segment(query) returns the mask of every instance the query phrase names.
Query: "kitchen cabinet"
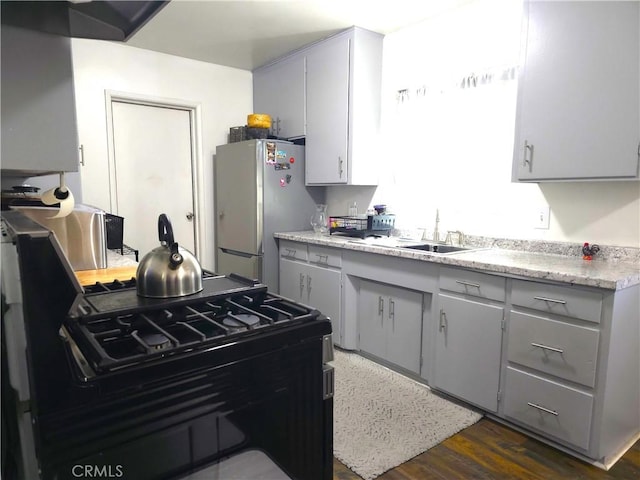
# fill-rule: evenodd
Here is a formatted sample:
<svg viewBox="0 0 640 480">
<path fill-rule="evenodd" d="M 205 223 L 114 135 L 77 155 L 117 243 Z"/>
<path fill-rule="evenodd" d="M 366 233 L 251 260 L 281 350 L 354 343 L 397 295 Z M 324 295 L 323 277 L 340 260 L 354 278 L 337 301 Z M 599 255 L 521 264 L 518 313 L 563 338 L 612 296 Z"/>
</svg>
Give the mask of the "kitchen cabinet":
<svg viewBox="0 0 640 480">
<path fill-rule="evenodd" d="M 340 345 L 342 293 L 341 271 L 340 270 L 341 256 L 339 251 L 318 246 L 286 241 L 280 241 L 279 280 L 280 295 L 316 308 L 324 315 L 331 319 L 334 343 Z"/>
<path fill-rule="evenodd" d="M 518 92 L 513 170 L 513 181 L 596 180 L 637 179 L 640 147 L 640 3 L 620 1 L 575 2 L 571 1 L 546 2 L 528 1 L 524 5 L 521 65 Z"/>
<path fill-rule="evenodd" d="M 308 185 L 344 184 L 357 185 L 377 185 L 376 159 L 379 155 L 380 144 L 378 137 L 380 118 L 382 59 L 382 35 L 355 27 L 310 47 L 306 52 L 306 181 Z"/>
<path fill-rule="evenodd" d="M 526 281 L 514 280 L 512 287 L 512 305 L 507 346 L 508 366 L 506 376 L 504 413 L 506 417 L 578 449 L 588 450 L 593 413 L 600 332 L 597 325 L 601 322 L 603 297 L 601 292 Z"/>
<path fill-rule="evenodd" d="M 3 174 L 32 176 L 63 171 L 77 171 L 79 155 L 72 68 L 71 46 L 69 38 L 3 24 L 1 30 L 1 104 L 2 144 L 1 150 Z"/>
<path fill-rule="evenodd" d="M 504 278 L 458 269 L 442 267 L 440 277 L 440 292 L 438 296 L 439 316 L 434 333 L 435 341 L 435 351 L 434 374 L 432 386 L 492 412 L 497 412 L 501 362 L 501 350 L 504 321 L 504 305 L 488 302 L 493 299 L 504 302 L 506 283 Z M 443 289 L 450 288 L 451 292 Z"/>
<path fill-rule="evenodd" d="M 420 374 L 420 367 L 422 322 L 423 299 L 421 293 L 406 289 L 383 284 L 366 280 L 361 280 L 358 301 L 358 311 L 360 350 L 364 351 L 409 371 Z"/>
<path fill-rule="evenodd" d="M 481 303 L 475 301 L 443 294 L 439 294 L 440 312 L 436 344 L 433 386 L 455 396 L 493 412 L 497 412 L 499 383 L 502 333 L 503 307 Z"/>
<path fill-rule="evenodd" d="M 256 69 L 253 73 L 254 112 L 269 114 L 272 118 L 271 134 L 280 138 L 289 139 L 303 137 L 305 133 L 305 57 L 303 53 L 298 53 L 269 65 Z"/>
<path fill-rule="evenodd" d="M 640 423 L 639 362 L 637 350 L 638 327 L 637 314 L 640 305 L 636 288 L 609 293 L 598 289 L 570 287 L 523 280 L 513 280 L 511 292 L 511 306 L 507 345 L 507 362 L 504 393 L 504 415 L 506 419 L 525 426 L 546 437 L 580 451 L 592 458 L 606 457 L 615 445 L 618 449 Z M 614 394 L 611 388 L 625 384 L 628 392 L 634 391 L 624 401 L 618 391 Z"/>
</svg>

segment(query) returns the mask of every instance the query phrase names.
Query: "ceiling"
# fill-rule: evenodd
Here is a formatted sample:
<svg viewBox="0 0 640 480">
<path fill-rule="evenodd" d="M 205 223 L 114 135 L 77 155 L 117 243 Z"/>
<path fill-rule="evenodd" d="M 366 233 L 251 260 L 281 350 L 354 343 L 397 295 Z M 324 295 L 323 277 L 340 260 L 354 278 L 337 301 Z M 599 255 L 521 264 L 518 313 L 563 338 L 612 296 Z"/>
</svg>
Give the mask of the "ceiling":
<svg viewBox="0 0 640 480">
<path fill-rule="evenodd" d="M 192 1 L 187 0 L 172 0 L 126 43 L 132 46 L 227 66 L 250 70 L 270 62 L 286 53 L 323 38 L 354 25 L 385 34 L 419 22 L 436 14 L 472 0 L 240 0 L 229 1 L 209 0 Z"/>
</svg>

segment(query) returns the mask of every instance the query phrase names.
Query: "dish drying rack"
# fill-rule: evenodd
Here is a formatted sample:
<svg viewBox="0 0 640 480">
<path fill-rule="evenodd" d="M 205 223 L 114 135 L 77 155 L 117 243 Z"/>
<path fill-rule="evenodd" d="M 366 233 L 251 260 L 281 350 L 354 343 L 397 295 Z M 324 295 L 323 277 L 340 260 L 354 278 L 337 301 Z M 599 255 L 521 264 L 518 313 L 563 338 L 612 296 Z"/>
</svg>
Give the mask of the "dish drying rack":
<svg viewBox="0 0 640 480">
<path fill-rule="evenodd" d="M 349 236 L 364 238 L 369 236 L 382 235 L 389 236 L 395 222 L 395 215 L 391 214 L 382 214 L 378 215 L 356 216 L 331 216 L 329 219 L 329 231 L 331 235 L 336 232 L 345 234 Z"/>
</svg>

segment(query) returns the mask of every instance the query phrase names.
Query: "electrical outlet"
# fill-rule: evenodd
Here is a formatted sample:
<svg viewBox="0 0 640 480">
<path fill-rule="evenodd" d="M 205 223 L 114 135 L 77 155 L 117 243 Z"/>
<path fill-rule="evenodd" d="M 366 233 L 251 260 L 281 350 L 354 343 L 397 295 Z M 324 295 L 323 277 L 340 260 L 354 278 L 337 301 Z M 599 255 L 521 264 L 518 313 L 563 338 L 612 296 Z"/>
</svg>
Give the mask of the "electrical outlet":
<svg viewBox="0 0 640 480">
<path fill-rule="evenodd" d="M 539 229 L 549 229 L 550 215 L 550 207 L 547 205 L 539 207 L 535 212 L 534 228 Z"/>
</svg>

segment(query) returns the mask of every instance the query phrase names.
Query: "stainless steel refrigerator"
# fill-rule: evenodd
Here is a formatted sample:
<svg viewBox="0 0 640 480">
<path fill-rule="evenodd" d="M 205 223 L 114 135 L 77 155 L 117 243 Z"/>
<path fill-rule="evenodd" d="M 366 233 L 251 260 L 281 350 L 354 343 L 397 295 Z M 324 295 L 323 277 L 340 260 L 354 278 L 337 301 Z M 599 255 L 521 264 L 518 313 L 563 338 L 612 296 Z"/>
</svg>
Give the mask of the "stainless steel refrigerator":
<svg viewBox="0 0 640 480">
<path fill-rule="evenodd" d="M 222 274 L 236 273 L 249 278 L 256 278 L 267 284 L 270 291 L 278 292 L 278 252 L 277 241 L 273 236 L 275 232 L 311 230 L 310 220 L 317 203 L 325 203 L 325 187 L 306 187 L 304 178 L 305 168 L 304 147 L 284 141 L 272 140 L 249 140 L 217 146 L 214 166 L 215 186 L 215 200 L 216 272 Z"/>
</svg>

